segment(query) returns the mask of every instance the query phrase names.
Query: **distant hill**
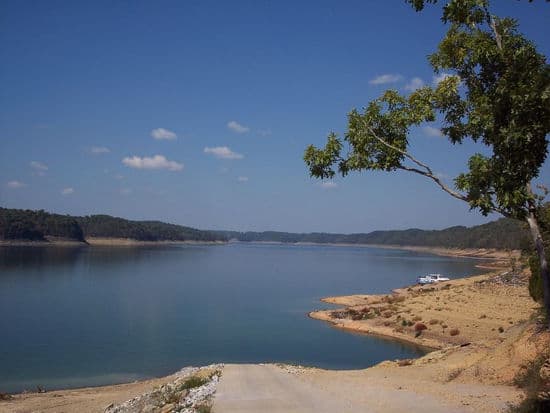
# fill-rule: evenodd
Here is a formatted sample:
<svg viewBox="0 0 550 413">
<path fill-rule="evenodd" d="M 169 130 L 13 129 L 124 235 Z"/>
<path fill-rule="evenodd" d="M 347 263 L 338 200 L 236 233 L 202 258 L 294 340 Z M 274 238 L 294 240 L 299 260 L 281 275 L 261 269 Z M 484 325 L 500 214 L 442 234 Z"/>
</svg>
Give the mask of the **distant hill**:
<svg viewBox="0 0 550 413">
<path fill-rule="evenodd" d="M 133 221 L 106 215 L 97 215 L 78 217 L 48 213 L 42 210 L 36 211 L 0 208 L 0 239 L 10 240 L 44 241 L 52 237 L 75 241 L 83 241 L 88 237 L 115 238 L 127 238 L 142 241 L 226 241 L 226 237 L 220 234 L 209 231 L 202 231 L 193 228 L 153 221 Z"/>
<path fill-rule="evenodd" d="M 210 231 L 205 231 L 178 225 L 165 223 L 158 221 L 132 221 L 107 215 L 90 215 L 92 216 L 74 217 L 80 225 L 86 237 L 117 238 L 126 238 L 144 241 L 226 241 L 227 237 L 221 234 Z"/>
<path fill-rule="evenodd" d="M 9 240 L 18 240 L 45 241 L 47 237 L 54 237 L 77 241 L 84 241 L 84 235 L 82 229 L 74 217 L 65 215 L 53 214 L 40 210 L 39 211 L 0 208 L 0 239 Z"/>
<path fill-rule="evenodd" d="M 219 233 L 230 239 L 234 239 L 245 242 L 272 242 L 295 243 L 336 243 L 390 245 L 425 246 L 456 248 L 485 248 L 508 249 L 521 249 L 529 244 L 528 232 L 523 222 L 505 218 L 500 219 L 486 224 L 470 227 L 456 226 L 441 230 L 427 230 L 415 229 L 384 231 L 376 231 L 368 233 L 344 234 L 318 233 L 293 233 L 268 231 L 264 232 L 234 232 L 228 231 Z"/>
<path fill-rule="evenodd" d="M 141 241 L 226 241 L 231 239 L 246 242 L 314 243 L 398 245 L 461 248 L 522 249 L 529 244 L 528 231 L 522 222 L 504 218 L 485 224 L 472 227 L 456 226 L 441 230 L 429 230 L 413 229 L 350 234 L 312 233 L 295 233 L 268 231 L 264 232 L 206 231 L 183 226 L 154 221 L 133 221 L 106 215 L 96 215 L 77 217 L 49 213 L 42 210 L 37 211 L 0 208 L 0 240 L 21 240 L 44 241 L 51 237 L 83 242 L 86 237 L 111 238 L 126 238 Z"/>
</svg>

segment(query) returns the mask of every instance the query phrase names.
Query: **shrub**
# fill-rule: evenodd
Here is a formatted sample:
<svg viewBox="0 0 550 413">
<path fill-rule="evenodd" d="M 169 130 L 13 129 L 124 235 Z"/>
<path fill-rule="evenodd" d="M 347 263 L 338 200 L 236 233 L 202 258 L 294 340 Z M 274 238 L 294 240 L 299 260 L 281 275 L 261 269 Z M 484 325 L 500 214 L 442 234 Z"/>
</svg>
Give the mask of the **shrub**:
<svg viewBox="0 0 550 413">
<path fill-rule="evenodd" d="M 501 325 L 498 329 L 499 333 L 503 333 L 504 331 L 504 329 Z"/>
<path fill-rule="evenodd" d="M 181 390 L 194 388 L 199 387 L 205 384 L 209 381 L 207 378 L 202 378 L 197 376 L 193 376 L 189 378 L 185 381 L 185 382 L 181 384 L 178 390 L 182 391 Z"/>
<path fill-rule="evenodd" d="M 384 312 L 383 317 L 385 318 L 389 318 L 393 316 L 393 312 L 389 311 L 385 311 L 387 312 Z"/>
<path fill-rule="evenodd" d="M 454 328 L 449 331 L 449 332 L 451 336 L 456 336 L 460 334 L 459 330 L 456 328 Z"/>
<path fill-rule="evenodd" d="M 548 411 L 549 404 L 550 404 L 548 400 L 538 400 L 538 394 L 543 391 L 548 391 L 547 385 L 544 382 L 540 375 L 540 369 L 544 363 L 548 354 L 544 354 L 539 356 L 535 359 L 524 365 L 513 380 L 513 384 L 521 388 L 525 391 L 526 395 L 525 399 L 517 406 L 510 409 L 510 412 L 519 413 L 544 412 Z"/>
<path fill-rule="evenodd" d="M 414 327 L 414 330 L 418 332 L 420 332 L 427 329 L 427 326 L 423 323 L 417 322 Z"/>
<path fill-rule="evenodd" d="M 434 325 L 439 323 L 439 320 L 435 319 L 431 319 L 429 322 L 430 325 Z"/>
</svg>

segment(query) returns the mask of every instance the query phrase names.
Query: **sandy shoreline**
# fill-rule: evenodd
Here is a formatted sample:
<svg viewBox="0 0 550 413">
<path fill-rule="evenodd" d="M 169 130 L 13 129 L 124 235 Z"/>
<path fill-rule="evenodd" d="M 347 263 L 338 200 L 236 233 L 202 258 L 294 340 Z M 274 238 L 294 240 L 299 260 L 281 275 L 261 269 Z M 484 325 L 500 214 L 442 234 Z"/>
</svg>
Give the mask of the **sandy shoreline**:
<svg viewBox="0 0 550 413">
<path fill-rule="evenodd" d="M 72 247 L 105 246 L 120 247 L 129 246 L 153 246 L 176 245 L 221 245 L 227 243 L 224 241 L 196 241 L 192 240 L 184 241 L 171 240 L 155 241 L 144 241 L 126 238 L 111 238 L 89 237 L 82 241 L 51 239 L 44 241 L 4 240 L 0 240 L 0 247 L 4 246 L 8 247 L 12 246 L 51 247 Z"/>
</svg>

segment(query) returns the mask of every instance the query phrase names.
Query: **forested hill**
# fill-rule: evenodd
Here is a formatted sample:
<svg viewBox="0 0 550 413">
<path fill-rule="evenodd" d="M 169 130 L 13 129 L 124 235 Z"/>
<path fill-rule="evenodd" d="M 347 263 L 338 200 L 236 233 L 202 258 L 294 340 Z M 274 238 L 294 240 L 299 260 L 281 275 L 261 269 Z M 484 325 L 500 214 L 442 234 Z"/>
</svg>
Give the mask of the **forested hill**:
<svg viewBox="0 0 550 413">
<path fill-rule="evenodd" d="M 441 230 L 426 230 L 416 229 L 385 231 L 376 231 L 368 233 L 346 234 L 312 233 L 293 233 L 268 231 L 264 232 L 220 232 L 231 239 L 247 242 L 272 242 L 295 243 L 335 243 L 422 246 L 432 246 L 452 248 L 485 248 L 508 249 L 521 249 L 529 245 L 527 230 L 522 222 L 503 218 L 489 223 L 472 227 L 456 226 Z"/>
<path fill-rule="evenodd" d="M 227 236 L 209 231 L 203 231 L 192 228 L 155 221 L 132 221 L 105 215 L 97 215 L 78 217 L 48 213 L 42 210 L 37 211 L 0 208 L 0 239 L 9 240 L 45 241 L 52 238 L 76 241 L 83 241 L 88 237 L 115 238 L 127 238 L 142 241 L 225 241 Z"/>
<path fill-rule="evenodd" d="M 246 242 L 320 243 L 331 243 L 424 246 L 432 246 L 454 248 L 477 248 L 522 249 L 528 245 L 528 233 L 523 223 L 505 218 L 482 225 L 472 227 L 456 226 L 441 230 L 426 230 L 414 229 L 351 234 L 267 232 L 205 231 L 183 226 L 154 221 L 133 221 L 106 215 L 96 215 L 77 217 L 49 213 L 42 210 L 38 211 L 0 208 L 0 240 L 24 240 L 43 241 L 53 238 L 81 241 L 88 237 L 109 238 L 125 238 L 143 241 L 226 241 L 231 239 Z"/>
<path fill-rule="evenodd" d="M 90 215 L 92 216 L 76 217 L 77 222 L 80 224 L 86 237 L 117 238 L 126 238 L 144 241 L 164 241 L 168 240 L 179 241 L 226 241 L 227 237 L 221 234 L 210 231 L 205 231 L 183 226 L 156 221 L 132 221 L 107 215 Z"/>
</svg>

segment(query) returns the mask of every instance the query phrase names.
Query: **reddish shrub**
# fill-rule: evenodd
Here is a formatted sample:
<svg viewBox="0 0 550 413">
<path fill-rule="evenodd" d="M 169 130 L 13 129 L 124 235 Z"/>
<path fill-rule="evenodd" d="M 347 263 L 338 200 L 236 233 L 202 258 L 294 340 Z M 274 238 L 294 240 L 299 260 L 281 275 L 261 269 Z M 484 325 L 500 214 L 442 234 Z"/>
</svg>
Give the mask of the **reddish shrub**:
<svg viewBox="0 0 550 413">
<path fill-rule="evenodd" d="M 415 324 L 414 329 L 415 331 L 419 332 L 427 329 L 427 326 L 423 323 L 418 322 L 418 323 Z"/>
<path fill-rule="evenodd" d="M 459 330 L 456 328 L 454 328 L 449 331 L 449 332 L 451 336 L 455 336 L 460 334 Z"/>
</svg>

